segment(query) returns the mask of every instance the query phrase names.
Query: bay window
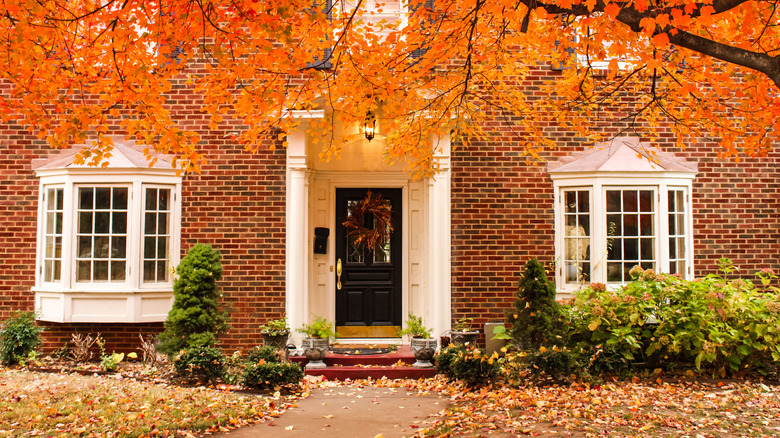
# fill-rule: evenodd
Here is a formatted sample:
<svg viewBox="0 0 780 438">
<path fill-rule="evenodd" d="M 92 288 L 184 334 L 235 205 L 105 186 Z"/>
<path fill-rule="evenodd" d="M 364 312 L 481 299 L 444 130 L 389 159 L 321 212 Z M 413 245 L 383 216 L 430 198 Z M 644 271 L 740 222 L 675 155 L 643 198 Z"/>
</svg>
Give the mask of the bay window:
<svg viewBox="0 0 780 438">
<path fill-rule="evenodd" d="M 60 322 L 141 322 L 164 321 L 171 306 L 173 297 L 171 268 L 178 264 L 181 209 L 181 179 L 170 166 L 170 161 L 160 160 L 152 167 L 135 166 L 131 163 L 146 163 L 141 151 L 125 144 L 119 144 L 107 168 L 78 166 L 60 156 L 33 164 L 41 182 L 39 210 L 38 265 L 36 272 L 36 309 L 41 320 Z M 75 157 L 76 149 L 68 152 Z"/>
<path fill-rule="evenodd" d="M 692 260 L 693 248 L 691 206 L 690 195 L 697 165 L 662 152 L 655 152 L 653 161 L 647 158 L 647 146 L 631 138 L 619 138 L 611 142 L 550 164 L 548 171 L 555 187 L 555 249 L 557 269 L 556 284 L 560 295 L 569 295 L 592 282 L 620 285 L 631 280 L 629 272 L 635 265 L 688 278 L 693 278 Z"/>
</svg>

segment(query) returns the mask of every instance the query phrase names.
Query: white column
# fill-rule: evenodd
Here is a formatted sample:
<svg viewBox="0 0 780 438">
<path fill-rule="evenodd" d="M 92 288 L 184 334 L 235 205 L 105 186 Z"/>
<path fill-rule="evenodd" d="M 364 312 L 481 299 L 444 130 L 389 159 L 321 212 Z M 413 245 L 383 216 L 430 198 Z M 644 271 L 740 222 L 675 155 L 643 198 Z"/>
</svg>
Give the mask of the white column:
<svg viewBox="0 0 780 438">
<path fill-rule="evenodd" d="M 438 173 L 428 181 L 429 191 L 428 202 L 428 251 L 428 292 L 430 306 L 425 313 L 428 317 L 427 324 L 433 328 L 433 334 L 435 338 L 451 328 L 451 312 L 452 308 L 451 295 L 451 199 L 450 139 L 449 134 L 442 137 L 435 137 L 431 140 L 434 151 L 434 161 L 438 163 L 439 169 Z"/>
<path fill-rule="evenodd" d="M 308 307 L 307 293 L 308 265 L 307 243 L 308 193 L 309 171 L 306 164 L 306 155 L 305 132 L 300 128 L 289 133 L 287 137 L 288 144 L 286 169 L 287 179 L 286 214 L 286 311 L 289 325 L 293 330 L 293 341 L 297 343 L 297 338 L 295 330 L 307 321 Z"/>
</svg>

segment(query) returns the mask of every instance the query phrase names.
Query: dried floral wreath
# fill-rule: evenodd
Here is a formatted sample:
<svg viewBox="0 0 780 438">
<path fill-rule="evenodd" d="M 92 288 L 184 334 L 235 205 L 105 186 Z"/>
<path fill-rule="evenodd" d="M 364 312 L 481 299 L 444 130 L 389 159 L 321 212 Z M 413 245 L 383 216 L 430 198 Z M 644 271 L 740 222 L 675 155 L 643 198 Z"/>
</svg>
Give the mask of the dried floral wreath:
<svg viewBox="0 0 780 438">
<path fill-rule="evenodd" d="M 349 213 L 346 219 L 342 224 L 346 230 L 346 236 L 354 238 L 354 244 L 357 246 L 365 244 L 367 248 L 372 249 L 383 246 L 386 243 L 393 231 L 391 205 L 379 194 L 375 194 L 368 190 L 365 198 L 353 205 L 349 206 Z M 367 228 L 364 224 L 364 218 L 366 214 L 371 214 L 374 219 L 374 228 Z"/>
</svg>

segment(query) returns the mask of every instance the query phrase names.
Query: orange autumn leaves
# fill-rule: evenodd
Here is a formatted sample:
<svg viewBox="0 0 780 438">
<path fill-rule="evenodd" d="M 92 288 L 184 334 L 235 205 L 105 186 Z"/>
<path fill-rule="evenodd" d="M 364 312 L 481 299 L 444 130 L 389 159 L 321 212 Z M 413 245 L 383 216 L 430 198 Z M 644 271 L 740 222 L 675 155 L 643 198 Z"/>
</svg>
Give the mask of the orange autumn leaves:
<svg viewBox="0 0 780 438">
<path fill-rule="evenodd" d="M 703 138 L 727 156 L 764 154 L 776 139 L 780 104 L 775 79 L 761 70 L 780 43 L 773 3 L 764 1 L 733 2 L 726 6 L 684 0 L 668 2 L 581 0 L 534 2 L 531 9 L 508 0 L 435 0 L 433 11 L 422 2 L 334 1 L 331 10 L 324 0 L 259 0 L 195 2 L 190 0 L 42 3 L 30 0 L 0 4 L 0 57 L 4 64 L 0 114 L 8 121 L 15 120 L 58 147 L 99 139 L 84 161 L 100 164 L 115 127 L 156 149 L 178 156 L 177 168 L 197 172 L 204 163 L 203 138 L 208 132 L 242 144 L 250 151 L 278 144 L 302 120 L 290 117 L 290 110 L 325 109 L 325 118 L 306 123 L 325 160 L 338 158 L 343 147 L 360 138 L 358 131 L 333 126 L 359 126 L 369 111 L 378 115 L 387 162 L 401 162 L 413 175 L 426 176 L 436 169 L 429 138 L 453 132 L 459 145 L 494 138 L 493 124 L 503 122 L 526 157 L 537 160 L 544 149 L 554 146 L 562 130 L 596 140 L 624 129 L 651 139 L 673 134 L 682 146 Z M 312 60 L 329 60 L 330 69 L 310 69 Z"/>
</svg>

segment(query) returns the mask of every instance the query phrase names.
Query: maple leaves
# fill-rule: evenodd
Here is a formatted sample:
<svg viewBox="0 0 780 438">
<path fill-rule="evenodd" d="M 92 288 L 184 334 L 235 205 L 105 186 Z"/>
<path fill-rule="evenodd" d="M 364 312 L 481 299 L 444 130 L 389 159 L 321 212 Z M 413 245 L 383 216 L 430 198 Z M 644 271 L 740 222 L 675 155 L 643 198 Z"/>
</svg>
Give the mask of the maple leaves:
<svg viewBox="0 0 780 438">
<path fill-rule="evenodd" d="M 154 384 L 114 376 L 102 378 L 64 374 L 43 374 L 4 369 L 0 374 L 0 437 L 10 436 L 191 436 L 197 430 L 223 431 L 277 416 L 293 406 L 294 397 L 238 395 L 227 391 L 201 387 L 185 388 L 158 383 Z"/>
<path fill-rule="evenodd" d="M 416 0 L 404 4 L 396 18 L 367 19 L 381 10 L 366 10 L 367 2 L 326 1 L 296 0 L 193 1 L 183 0 L 154 3 L 139 0 L 59 3 L 19 0 L 0 4 L 0 56 L 5 87 L 0 102 L 0 112 L 6 120 L 15 119 L 35 130 L 55 148 L 97 138 L 95 148 L 85 150 L 83 160 L 99 165 L 112 140 L 104 136 L 119 130 L 157 149 L 182 158 L 175 165 L 183 171 L 197 171 L 206 161 L 200 150 L 205 130 L 222 132 L 251 151 L 267 145 L 267 138 L 280 138 L 301 123 L 290 110 L 325 109 L 325 118 L 308 122 L 307 132 L 325 160 L 338 158 L 344 146 L 360 140 L 359 126 L 369 111 L 376 113 L 388 163 L 399 162 L 417 176 L 429 175 L 436 165 L 430 140 L 453 131 L 461 145 L 494 136 L 492 125 L 506 123 L 527 157 L 538 158 L 540 150 L 554 146 L 561 130 L 597 140 L 629 128 L 649 139 L 674 134 L 682 145 L 696 137 L 716 139 L 726 156 L 763 154 L 778 136 L 780 61 L 772 57 L 780 41 L 773 1 L 698 2 L 691 1 L 521 0 L 521 7 L 506 0 L 437 0 L 432 11 Z M 192 117 L 207 116 L 210 122 L 193 127 Z M 331 66 L 326 69 L 312 68 L 318 63 Z"/>
</svg>

